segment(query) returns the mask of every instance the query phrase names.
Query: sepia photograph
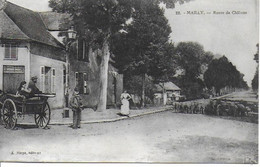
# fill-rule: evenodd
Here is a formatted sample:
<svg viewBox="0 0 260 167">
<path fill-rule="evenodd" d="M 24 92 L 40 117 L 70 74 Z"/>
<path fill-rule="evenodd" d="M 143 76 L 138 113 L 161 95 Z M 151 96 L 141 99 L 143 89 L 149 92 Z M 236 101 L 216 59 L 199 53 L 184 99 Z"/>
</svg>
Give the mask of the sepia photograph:
<svg viewBox="0 0 260 167">
<path fill-rule="evenodd" d="M 68 167 L 69 163 L 100 164 L 113 163 L 138 164 L 258 164 L 259 139 L 258 135 L 259 39 L 259 0 L 91 0 L 0 0 L 0 166 L 6 163 L 65 163 Z"/>
</svg>

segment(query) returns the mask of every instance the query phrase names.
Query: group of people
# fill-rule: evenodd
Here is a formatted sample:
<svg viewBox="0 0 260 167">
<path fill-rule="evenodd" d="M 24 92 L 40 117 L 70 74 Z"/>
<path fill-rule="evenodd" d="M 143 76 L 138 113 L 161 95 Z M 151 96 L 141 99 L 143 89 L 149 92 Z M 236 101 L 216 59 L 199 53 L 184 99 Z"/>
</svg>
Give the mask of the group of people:
<svg viewBox="0 0 260 167">
<path fill-rule="evenodd" d="M 69 102 L 71 108 L 73 112 L 73 123 L 72 128 L 75 129 L 80 128 L 81 114 L 81 113 L 83 106 L 82 99 L 80 95 L 79 94 L 79 89 L 76 87 L 75 86 L 74 92 Z M 122 105 L 121 106 L 121 111 L 119 115 L 124 116 L 129 116 L 130 113 L 129 108 L 129 101 L 131 98 L 130 94 L 127 93 L 127 91 L 124 91 L 121 95 L 121 97 L 120 97 Z"/>
<path fill-rule="evenodd" d="M 37 76 L 33 76 L 35 77 L 32 77 L 29 83 L 27 89 L 26 87 L 26 83 L 27 85 L 26 81 L 22 81 L 19 86 L 16 93 L 17 96 L 21 96 L 25 98 L 29 98 L 34 96 L 34 94 L 42 93 L 37 87 L 36 85 L 38 77 L 37 79 Z"/>
<path fill-rule="evenodd" d="M 83 106 L 82 99 L 80 95 L 79 94 L 79 89 L 76 87 L 75 86 L 74 92 L 69 102 L 70 108 L 72 109 L 73 113 L 73 123 L 72 128 L 75 129 L 80 128 L 81 113 Z M 28 87 L 25 86 L 27 85 L 26 81 L 22 81 L 18 87 L 16 95 L 24 97 L 25 99 L 30 98 L 34 96 L 34 94 L 42 93 L 37 87 L 36 85 L 37 81 L 37 76 L 33 76 L 35 77 L 32 77 L 28 85 Z M 120 115 L 123 116 L 129 116 L 130 112 L 129 111 L 129 101 L 131 98 L 130 94 L 128 94 L 126 90 L 121 94 L 121 97 L 120 97 L 122 105 L 121 106 L 121 110 Z"/>
</svg>

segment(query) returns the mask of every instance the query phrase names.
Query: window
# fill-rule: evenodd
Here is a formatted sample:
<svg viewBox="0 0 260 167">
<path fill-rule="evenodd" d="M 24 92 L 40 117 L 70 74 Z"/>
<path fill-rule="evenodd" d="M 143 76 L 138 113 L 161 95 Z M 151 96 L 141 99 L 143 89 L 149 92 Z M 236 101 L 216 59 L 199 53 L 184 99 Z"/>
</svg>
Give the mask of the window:
<svg viewBox="0 0 260 167">
<path fill-rule="evenodd" d="M 5 44 L 5 57 L 3 58 L 7 59 L 16 60 L 18 59 L 18 50 L 16 45 L 12 44 Z"/>
<path fill-rule="evenodd" d="M 64 69 L 63 72 L 63 84 L 66 84 L 66 69 Z"/>
<path fill-rule="evenodd" d="M 45 68 L 43 65 L 41 68 L 40 84 L 40 88 L 44 93 L 45 87 L 45 83 L 44 85 L 45 77 Z"/>
<path fill-rule="evenodd" d="M 88 77 L 87 73 L 77 72 L 75 73 L 76 81 L 76 86 L 78 87 L 80 95 L 81 94 L 89 94 L 88 81 Z"/>
<path fill-rule="evenodd" d="M 88 54 L 88 49 L 87 44 L 83 39 L 79 39 L 78 42 L 78 60 L 83 61 L 89 62 L 87 61 L 89 61 Z"/>
<path fill-rule="evenodd" d="M 50 67 L 42 66 L 41 68 L 40 85 L 40 89 L 45 93 L 55 93 L 56 85 L 55 76 L 56 78 L 56 71 L 55 69 Z"/>
</svg>

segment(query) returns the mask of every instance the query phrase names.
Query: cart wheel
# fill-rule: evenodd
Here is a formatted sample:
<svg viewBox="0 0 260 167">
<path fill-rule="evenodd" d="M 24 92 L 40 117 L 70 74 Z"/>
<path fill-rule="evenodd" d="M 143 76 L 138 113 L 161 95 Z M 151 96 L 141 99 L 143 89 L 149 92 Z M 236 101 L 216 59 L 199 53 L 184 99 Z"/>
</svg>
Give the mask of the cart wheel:
<svg viewBox="0 0 260 167">
<path fill-rule="evenodd" d="M 6 99 L 4 102 L 2 109 L 3 115 L 2 114 L 3 119 L 3 123 L 5 127 L 5 128 L 10 129 L 14 129 L 17 123 L 17 112 L 15 104 L 11 99 Z"/>
<path fill-rule="evenodd" d="M 44 105 L 42 109 L 39 113 L 35 113 L 35 122 L 38 127 L 43 128 L 47 127 L 48 123 L 49 124 L 51 112 L 50 113 L 50 108 L 48 103 L 44 104 Z"/>
</svg>

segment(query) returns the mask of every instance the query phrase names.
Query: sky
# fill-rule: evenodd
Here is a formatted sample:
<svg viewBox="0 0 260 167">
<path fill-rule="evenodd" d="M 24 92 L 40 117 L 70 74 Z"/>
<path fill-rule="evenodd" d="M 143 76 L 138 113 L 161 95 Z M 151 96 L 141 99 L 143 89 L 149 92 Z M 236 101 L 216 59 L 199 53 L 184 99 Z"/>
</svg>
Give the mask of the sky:
<svg viewBox="0 0 260 167">
<path fill-rule="evenodd" d="M 204 46 L 204 51 L 210 51 L 214 54 L 224 55 L 236 66 L 239 71 L 245 75 L 244 78 L 251 87 L 251 82 L 255 73 L 257 65 L 253 58 L 257 50 L 256 45 L 259 40 L 259 8 L 258 0 L 193 0 L 180 6 L 178 3 L 174 9 L 165 9 L 165 15 L 168 19 L 170 25 L 172 29 L 171 40 L 175 43 L 189 41 L 197 42 Z M 48 0 L 7 0 L 9 1 L 23 7 L 36 11 L 46 11 L 51 10 L 48 6 Z M 201 14 L 196 14 L 202 11 L 204 12 Z M 177 16 L 176 11 L 181 14 Z M 230 11 L 230 14 L 226 13 Z M 233 12 L 236 11 L 236 14 Z"/>
</svg>

